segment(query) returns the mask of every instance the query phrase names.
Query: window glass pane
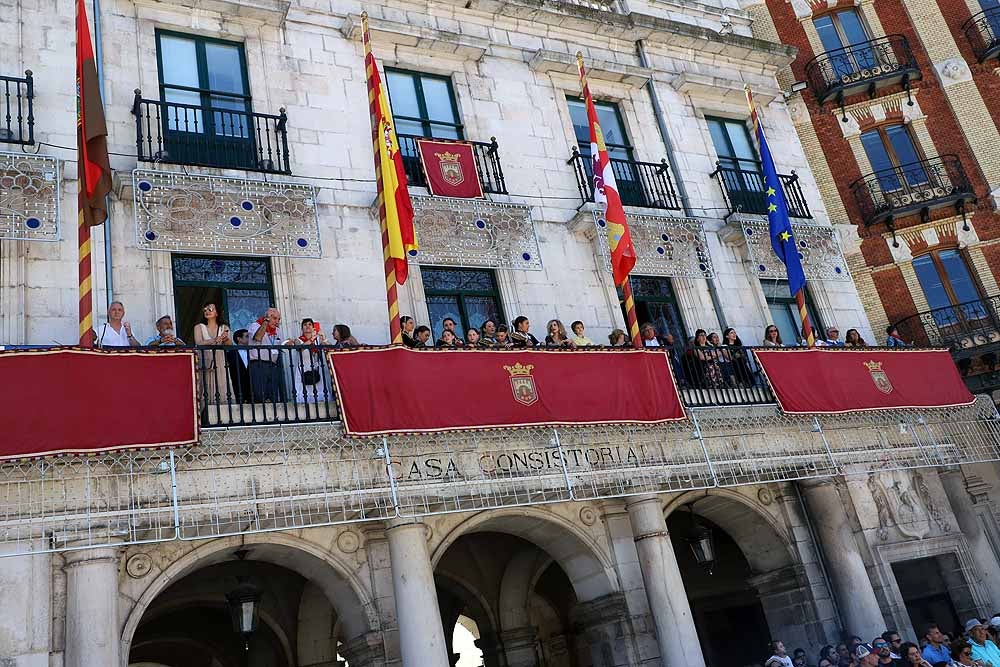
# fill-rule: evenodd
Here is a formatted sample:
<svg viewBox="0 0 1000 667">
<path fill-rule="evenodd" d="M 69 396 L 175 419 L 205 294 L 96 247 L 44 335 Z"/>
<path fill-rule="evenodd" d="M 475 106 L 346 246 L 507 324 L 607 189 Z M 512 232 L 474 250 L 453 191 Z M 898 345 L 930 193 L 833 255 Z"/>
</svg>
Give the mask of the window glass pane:
<svg viewBox="0 0 1000 667">
<path fill-rule="evenodd" d="M 931 309 L 943 308 L 951 305 L 951 301 L 944 287 L 941 277 L 938 273 L 931 256 L 926 255 L 913 259 L 913 266 L 926 299 Z"/>
<path fill-rule="evenodd" d="M 160 113 L 166 117 L 168 128 L 173 131 L 184 132 L 204 132 L 204 124 L 200 108 L 201 104 L 201 98 L 199 93 L 187 91 L 180 91 L 167 88 L 164 92 L 164 101 L 178 104 L 189 105 L 196 108 L 169 106 L 161 108 Z"/>
<path fill-rule="evenodd" d="M 679 310 L 676 304 L 672 302 L 649 302 L 645 304 L 649 320 L 654 326 L 658 336 L 664 337 L 669 333 L 674 336 L 675 344 L 686 344 L 685 334 Z"/>
<path fill-rule="evenodd" d="M 798 332 L 799 326 L 791 304 L 785 303 L 769 303 L 768 306 L 772 322 L 778 329 L 784 345 L 796 345 L 800 337 Z"/>
<path fill-rule="evenodd" d="M 603 103 L 595 102 L 595 107 L 606 145 L 627 146 L 629 143 L 623 126 L 615 105 Z"/>
<path fill-rule="evenodd" d="M 226 315 L 229 321 L 231 332 L 243 328 L 248 328 L 249 324 L 257 320 L 272 303 L 269 291 L 264 290 L 226 289 L 224 298 L 226 303 Z"/>
<path fill-rule="evenodd" d="M 847 41 L 847 45 L 859 44 L 870 40 L 858 14 L 853 9 L 838 12 L 836 16 L 840 23 L 842 30 Z"/>
<path fill-rule="evenodd" d="M 208 74 L 208 88 L 214 91 L 245 94 L 243 65 L 240 46 L 233 44 L 222 44 L 211 42 L 205 42 L 205 55 Z"/>
<path fill-rule="evenodd" d="M 396 127 L 397 135 L 405 135 L 424 136 L 423 125 L 417 121 L 406 121 L 396 120 Z M 405 154 L 411 154 L 416 155 L 416 142 L 411 140 L 410 142 L 406 142 L 406 146 L 403 147 Z"/>
<path fill-rule="evenodd" d="M 893 149 L 900 164 L 903 165 L 919 161 L 920 158 L 909 134 L 905 127 L 901 125 L 894 125 L 886 128 L 886 133 L 892 145 Z"/>
<path fill-rule="evenodd" d="M 406 116 L 416 118 L 420 117 L 414 78 L 411 74 L 392 71 L 386 71 L 387 84 L 393 116 Z M 420 131 L 414 134 L 422 134 Z"/>
<path fill-rule="evenodd" d="M 439 339 L 443 330 L 442 321 L 449 316 L 459 324 L 462 320 L 459 308 L 459 301 L 457 296 L 443 296 L 427 295 L 427 302 L 433 339 L 432 344 Z"/>
<path fill-rule="evenodd" d="M 493 296 L 464 296 L 463 303 L 465 307 L 464 320 L 459 322 L 459 326 L 462 327 L 463 332 L 471 327 L 480 327 L 483 322 L 488 319 L 493 319 L 499 322 L 502 322 L 502 314 L 500 310 L 498 300 Z"/>
<path fill-rule="evenodd" d="M 726 128 L 733 147 L 733 156 L 741 159 L 755 161 L 757 158 L 756 150 L 751 140 L 747 126 L 743 123 L 734 121 L 726 122 Z"/>
<path fill-rule="evenodd" d="M 496 291 L 495 282 L 491 271 L 459 270 L 432 268 L 423 268 L 421 272 L 425 291 L 430 292 L 454 292 L 458 291 L 465 292 L 491 293 Z"/>
<path fill-rule="evenodd" d="M 452 106 L 450 82 L 444 79 L 425 77 L 421 79 L 428 120 L 443 121 L 448 123 L 457 124 L 458 120 Z"/>
<path fill-rule="evenodd" d="M 958 302 L 961 303 L 978 300 L 979 296 L 973 280 L 961 255 L 955 250 L 941 251 L 938 256 L 945 271 L 953 292 Z"/>
<path fill-rule="evenodd" d="M 567 102 L 576 138 L 580 152 L 586 155 L 590 155 L 590 140 L 589 127 L 585 104 L 579 100 L 569 99 Z"/>
<path fill-rule="evenodd" d="M 832 16 L 830 14 L 813 19 L 813 22 L 825 51 L 833 51 L 841 48 L 844 46 L 834 25 Z"/>
<path fill-rule="evenodd" d="M 861 139 L 865 152 L 874 171 L 877 175 L 881 189 L 885 192 L 900 190 L 901 184 L 893 167 L 893 163 L 878 131 L 874 130 L 862 134 Z"/>
<path fill-rule="evenodd" d="M 452 139 L 461 139 L 459 129 L 453 126 L 433 125 L 431 127 L 431 136 L 435 138 Z"/>
<path fill-rule="evenodd" d="M 198 72 L 195 40 L 167 35 L 160 35 L 160 40 L 163 83 L 167 85 L 178 85 L 199 88 L 200 84 Z"/>
<path fill-rule="evenodd" d="M 187 256 L 174 256 L 172 265 L 174 284 L 213 283 L 270 286 L 267 260 L 244 258 L 226 258 Z"/>
</svg>

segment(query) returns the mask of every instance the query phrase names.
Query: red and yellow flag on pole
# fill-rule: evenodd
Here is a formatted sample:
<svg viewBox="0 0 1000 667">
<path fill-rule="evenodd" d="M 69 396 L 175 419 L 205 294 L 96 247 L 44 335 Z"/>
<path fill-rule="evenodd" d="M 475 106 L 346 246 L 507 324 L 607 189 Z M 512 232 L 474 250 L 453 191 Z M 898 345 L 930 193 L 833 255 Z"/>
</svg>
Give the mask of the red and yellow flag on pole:
<svg viewBox="0 0 1000 667">
<path fill-rule="evenodd" d="M 93 49 L 84 0 L 76 0 L 77 53 L 77 119 L 79 187 L 78 202 L 79 317 L 80 346 L 92 347 L 93 309 L 91 268 L 90 227 L 102 224 L 107 220 L 108 215 L 106 198 L 111 189 L 111 172 L 107 147 L 107 129 L 101 97 Z"/>
<path fill-rule="evenodd" d="M 371 121 L 377 188 L 377 196 L 384 258 L 391 343 L 402 344 L 397 288 L 397 284 L 404 284 L 408 274 L 407 256 L 416 251 L 417 245 L 413 221 L 414 214 L 407 187 L 407 180 L 389 103 L 371 47 L 367 13 L 362 13 L 362 28 Z"/>
<path fill-rule="evenodd" d="M 577 57 L 580 78 L 586 105 L 590 131 L 590 156 L 592 163 L 594 203 L 603 207 L 609 245 L 614 283 L 622 288 L 629 334 L 634 347 L 642 347 L 629 275 L 636 262 L 636 256 L 627 221 L 594 103 L 586 77 L 582 54 L 578 52 Z"/>
</svg>

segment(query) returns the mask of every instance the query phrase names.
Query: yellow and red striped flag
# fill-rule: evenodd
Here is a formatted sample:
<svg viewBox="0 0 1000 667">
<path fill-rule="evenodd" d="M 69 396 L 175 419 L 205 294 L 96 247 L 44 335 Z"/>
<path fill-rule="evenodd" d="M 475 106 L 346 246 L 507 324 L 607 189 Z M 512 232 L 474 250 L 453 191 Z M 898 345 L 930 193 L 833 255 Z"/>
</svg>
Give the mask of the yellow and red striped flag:
<svg viewBox="0 0 1000 667">
<path fill-rule="evenodd" d="M 581 52 L 577 54 L 579 74 L 586 106 L 590 130 L 590 156 L 592 163 L 594 202 L 604 210 L 614 283 L 622 289 L 628 327 L 633 346 L 642 347 L 629 275 L 636 262 L 636 256 L 623 206 L 592 96 L 587 81 Z"/>
<path fill-rule="evenodd" d="M 80 346 L 91 347 L 93 343 L 91 332 L 93 328 L 90 227 L 102 224 L 107 220 L 108 215 L 106 198 L 111 189 L 111 172 L 107 147 L 107 129 L 84 0 L 76 0 L 77 52 L 77 117 L 79 190 L 78 201 L 79 320 Z"/>
<path fill-rule="evenodd" d="M 362 27 L 376 175 L 379 213 L 385 266 L 387 295 L 390 323 L 390 337 L 393 344 L 402 344 L 396 284 L 405 284 L 408 274 L 407 256 L 417 249 L 413 220 L 414 214 L 407 187 L 407 179 L 387 95 L 382 83 L 376 61 L 371 49 L 367 13 L 362 13 Z"/>
</svg>

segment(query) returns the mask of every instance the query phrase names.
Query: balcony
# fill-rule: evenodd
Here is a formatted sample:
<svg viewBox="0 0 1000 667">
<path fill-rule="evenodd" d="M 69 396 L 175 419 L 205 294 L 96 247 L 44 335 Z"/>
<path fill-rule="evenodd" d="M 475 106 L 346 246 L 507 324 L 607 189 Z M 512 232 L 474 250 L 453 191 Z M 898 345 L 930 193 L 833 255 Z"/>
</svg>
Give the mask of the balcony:
<svg viewBox="0 0 1000 667">
<path fill-rule="evenodd" d="M 850 188 L 866 225 L 872 225 L 885 221 L 892 222 L 896 217 L 919 211 L 925 219 L 931 210 L 954 205 L 959 212 L 963 211 L 965 202 L 976 200 L 971 186 L 957 155 L 944 155 L 883 170 L 866 175 L 851 184 Z"/>
<path fill-rule="evenodd" d="M 0 76 L 0 143 L 6 143 L 20 145 L 34 145 L 33 84 L 33 79 L 31 70 L 26 70 L 23 78 L 4 76 Z"/>
<path fill-rule="evenodd" d="M 820 105 L 833 98 L 842 103 L 845 98 L 867 90 L 870 96 L 874 96 L 876 89 L 893 85 L 908 87 L 911 80 L 920 78 L 920 71 L 906 38 L 901 35 L 891 35 L 820 54 L 806 64 L 806 78 Z"/>
<path fill-rule="evenodd" d="M 681 210 L 681 205 L 673 184 L 666 159 L 658 163 L 643 162 L 611 158 L 610 163 L 623 205 L 665 210 Z M 572 155 L 567 163 L 573 166 L 581 198 L 584 203 L 594 201 L 593 180 L 593 168 L 591 159 L 580 154 L 578 148 L 574 147 Z"/>
<path fill-rule="evenodd" d="M 979 62 L 983 62 L 1000 54 L 1000 6 L 995 6 L 974 15 L 962 26 L 964 34 Z"/>
<path fill-rule="evenodd" d="M 203 106 L 144 99 L 137 88 L 131 113 L 135 116 L 137 157 L 138 161 L 233 169 L 268 173 L 291 174 L 286 126 L 287 117 L 283 108 L 278 115 L 251 113 L 249 98 L 220 99 L 218 93 L 211 96 L 212 104 Z"/>
<path fill-rule="evenodd" d="M 492 137 L 490 143 L 473 141 L 469 142 L 472 146 L 477 171 L 483 192 L 490 194 L 507 194 L 504 176 L 498 152 L 498 144 L 496 138 Z M 412 186 L 427 187 L 426 175 L 422 167 L 417 141 L 426 137 L 414 135 L 399 134 L 398 139 L 408 183 Z M 446 139 L 434 138 L 435 141 L 449 141 Z"/>
<path fill-rule="evenodd" d="M 721 162 L 717 164 L 717 168 L 710 176 L 718 179 L 729 212 L 725 218 L 735 214 L 767 215 L 768 204 L 760 161 L 741 160 L 734 166 L 723 166 Z M 795 172 L 791 174 L 778 174 L 790 216 L 796 218 L 812 218 L 806 198 L 803 193 Z"/>
</svg>

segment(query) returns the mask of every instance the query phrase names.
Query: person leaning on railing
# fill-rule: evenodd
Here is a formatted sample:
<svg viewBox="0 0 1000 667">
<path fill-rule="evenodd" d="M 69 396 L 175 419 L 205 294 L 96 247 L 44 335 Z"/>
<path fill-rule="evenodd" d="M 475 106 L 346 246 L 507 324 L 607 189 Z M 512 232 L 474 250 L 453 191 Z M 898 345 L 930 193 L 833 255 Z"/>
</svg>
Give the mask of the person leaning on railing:
<svg viewBox="0 0 1000 667">
<path fill-rule="evenodd" d="M 585 327 L 582 321 L 576 320 L 571 325 L 571 329 L 573 333 L 572 341 L 577 347 L 592 346 L 595 344 L 585 335 Z"/>
<path fill-rule="evenodd" d="M 296 402 L 315 402 L 319 400 L 325 400 L 325 393 L 321 375 L 324 369 L 323 355 L 315 346 L 326 345 L 326 337 L 321 331 L 320 325 L 310 318 L 304 318 L 301 322 L 301 333 L 297 338 L 286 340 L 285 344 L 300 348 L 291 351 L 292 363 L 293 389 Z"/>
<path fill-rule="evenodd" d="M 117 348 L 140 347 L 140 343 L 133 334 L 132 327 L 128 322 L 124 321 L 125 311 L 124 305 L 119 301 L 113 301 L 108 307 L 108 321 L 101 326 L 99 333 L 90 330 L 97 348 Z"/>
<path fill-rule="evenodd" d="M 529 330 L 530 326 L 530 322 L 528 318 L 524 316 L 519 316 L 512 321 L 512 329 L 510 333 L 510 340 L 514 348 L 529 348 L 538 347 L 540 343 Z"/>
<path fill-rule="evenodd" d="M 766 327 L 762 344 L 765 347 L 784 347 L 778 328 L 772 324 Z"/>
<path fill-rule="evenodd" d="M 164 315 L 157 320 L 155 324 L 157 334 L 149 339 L 144 346 L 148 347 L 171 347 L 184 346 L 185 342 L 176 336 L 172 319 L 169 315 Z"/>
<path fill-rule="evenodd" d="M 857 329 L 851 328 L 846 332 L 844 346 L 847 347 L 868 347 L 868 345 L 861 336 Z"/>
</svg>

